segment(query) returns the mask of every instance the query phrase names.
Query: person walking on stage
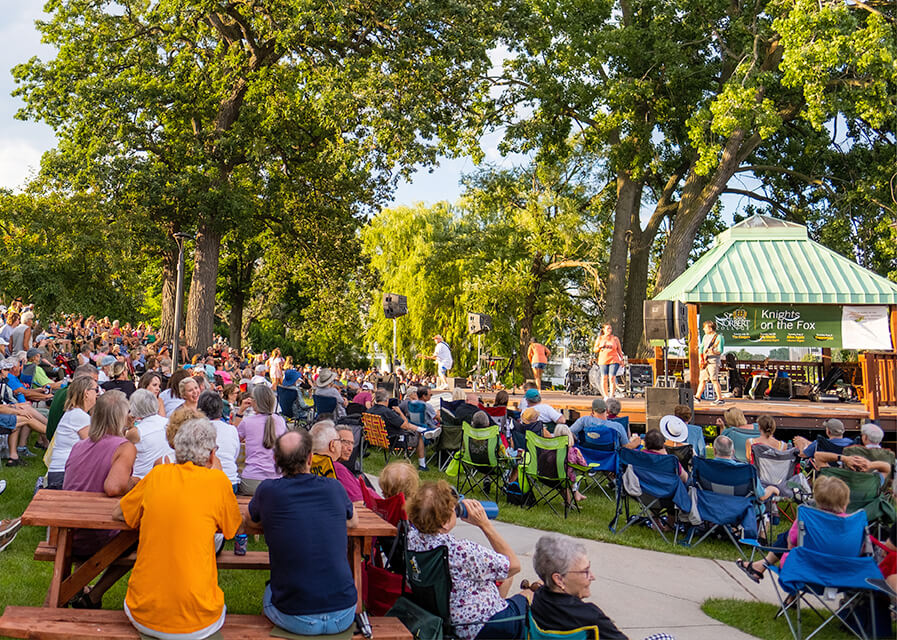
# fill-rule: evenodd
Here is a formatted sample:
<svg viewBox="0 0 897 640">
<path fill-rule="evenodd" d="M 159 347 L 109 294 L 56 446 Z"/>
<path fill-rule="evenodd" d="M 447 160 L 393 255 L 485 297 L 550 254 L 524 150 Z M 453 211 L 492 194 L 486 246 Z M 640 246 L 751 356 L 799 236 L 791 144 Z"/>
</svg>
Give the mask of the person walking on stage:
<svg viewBox="0 0 897 640">
<path fill-rule="evenodd" d="M 420 356 L 426 359 L 437 361 L 437 390 L 444 390 L 449 388 L 447 374 L 453 365 L 453 360 L 450 348 L 441 335 L 438 334 L 434 336 L 435 346 L 433 355 L 427 356 Z"/>
<path fill-rule="evenodd" d="M 619 339 L 613 333 L 611 324 L 605 322 L 599 335 L 596 339 L 593 350 L 596 353 L 601 374 L 601 391 L 604 399 L 615 397 L 617 389 L 617 376 L 623 364 L 623 353 Z"/>
<path fill-rule="evenodd" d="M 719 380 L 721 357 L 724 347 L 724 342 L 722 336 L 716 332 L 715 322 L 708 320 L 703 323 L 704 336 L 699 347 L 701 372 L 699 385 L 695 397 L 695 401 L 700 401 L 706 384 L 710 382 L 713 386 L 716 397 L 714 404 L 724 404 Z"/>
<path fill-rule="evenodd" d="M 535 338 L 531 338 L 527 352 L 527 356 L 532 368 L 537 389 L 541 391 L 542 374 L 547 365 L 549 359 L 551 355 L 551 351 L 541 343 L 537 342 Z"/>
</svg>

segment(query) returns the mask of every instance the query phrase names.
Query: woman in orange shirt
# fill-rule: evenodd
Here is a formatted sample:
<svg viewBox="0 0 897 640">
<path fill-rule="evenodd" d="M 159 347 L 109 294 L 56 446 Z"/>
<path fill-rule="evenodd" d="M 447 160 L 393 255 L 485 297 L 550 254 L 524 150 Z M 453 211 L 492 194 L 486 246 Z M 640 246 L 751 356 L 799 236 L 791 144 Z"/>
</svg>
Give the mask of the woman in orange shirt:
<svg viewBox="0 0 897 640">
<path fill-rule="evenodd" d="M 619 339 L 613 335 L 612 325 L 607 323 L 602 326 L 602 331 L 596 340 L 593 350 L 597 355 L 602 378 L 601 384 L 602 394 L 605 400 L 610 397 L 614 397 L 617 389 L 616 376 L 623 364 L 623 353 Z"/>
</svg>

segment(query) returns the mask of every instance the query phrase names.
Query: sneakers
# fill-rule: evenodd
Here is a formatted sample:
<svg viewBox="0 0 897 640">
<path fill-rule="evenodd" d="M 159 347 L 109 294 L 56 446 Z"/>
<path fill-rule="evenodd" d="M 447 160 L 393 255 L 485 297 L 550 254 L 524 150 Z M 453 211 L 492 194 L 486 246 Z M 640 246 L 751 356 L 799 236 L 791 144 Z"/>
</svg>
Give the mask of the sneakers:
<svg viewBox="0 0 897 640">
<path fill-rule="evenodd" d="M 9 546 L 15 538 L 22 525 L 20 517 L 15 519 L 5 519 L 0 522 L 0 551 L 2 551 Z"/>
<path fill-rule="evenodd" d="M 20 458 L 22 457 L 27 458 L 34 458 L 38 456 L 32 452 L 26 447 L 18 447 L 17 452 Z"/>
<path fill-rule="evenodd" d="M 422 434 L 425 440 L 433 440 L 437 438 L 441 433 L 441 427 L 437 427 L 426 431 Z"/>
<path fill-rule="evenodd" d="M 725 401 L 722 399 L 718 399 L 713 402 L 714 405 L 721 405 L 725 404 Z"/>
<path fill-rule="evenodd" d="M 421 472 L 429 471 L 429 468 L 425 465 L 418 465 L 418 471 Z"/>
</svg>

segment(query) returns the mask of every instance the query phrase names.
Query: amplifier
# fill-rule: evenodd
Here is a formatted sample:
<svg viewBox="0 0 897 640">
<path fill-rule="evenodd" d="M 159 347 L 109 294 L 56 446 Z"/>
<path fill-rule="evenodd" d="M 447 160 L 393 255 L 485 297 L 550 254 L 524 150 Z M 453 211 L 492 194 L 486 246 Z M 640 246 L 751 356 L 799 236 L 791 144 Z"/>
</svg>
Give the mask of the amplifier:
<svg viewBox="0 0 897 640">
<path fill-rule="evenodd" d="M 660 387 L 647 387 L 646 392 L 646 429 L 658 429 L 660 420 L 663 416 L 672 414 L 676 405 L 681 404 L 685 405 L 692 409 L 694 405 L 693 393 L 691 389 L 686 387 L 676 387 L 672 388 Z"/>
</svg>

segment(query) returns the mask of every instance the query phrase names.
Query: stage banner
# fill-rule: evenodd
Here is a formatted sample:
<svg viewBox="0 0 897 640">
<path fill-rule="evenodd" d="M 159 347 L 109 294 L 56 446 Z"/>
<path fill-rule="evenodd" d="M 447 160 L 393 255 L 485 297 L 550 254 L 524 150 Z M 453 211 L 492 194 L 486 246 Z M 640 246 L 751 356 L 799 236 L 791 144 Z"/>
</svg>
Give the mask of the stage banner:
<svg viewBox="0 0 897 640">
<path fill-rule="evenodd" d="M 842 309 L 842 347 L 846 349 L 892 350 L 888 311 L 888 306 L 852 306 L 844 305 Z"/>
<path fill-rule="evenodd" d="M 837 305 L 786 305 L 764 304 L 722 305 L 702 304 L 700 308 L 700 321 L 713 320 L 724 339 L 726 348 L 744 346 L 794 346 L 840 348 L 842 340 L 842 316 L 841 307 Z"/>
</svg>

